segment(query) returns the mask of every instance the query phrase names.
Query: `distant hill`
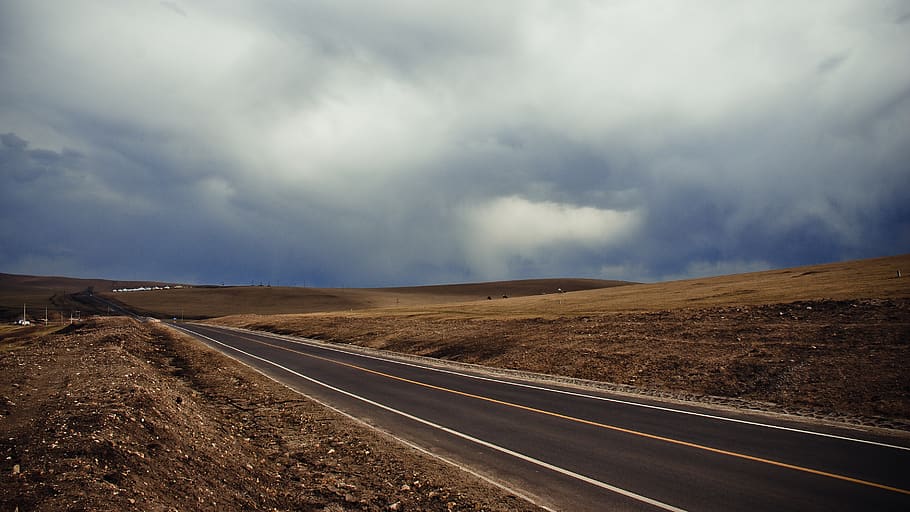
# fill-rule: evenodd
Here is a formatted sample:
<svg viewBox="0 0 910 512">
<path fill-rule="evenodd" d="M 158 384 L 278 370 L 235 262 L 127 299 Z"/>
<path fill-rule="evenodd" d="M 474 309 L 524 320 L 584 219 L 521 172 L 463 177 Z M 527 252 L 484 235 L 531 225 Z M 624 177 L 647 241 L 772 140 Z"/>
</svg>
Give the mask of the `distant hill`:
<svg viewBox="0 0 910 512">
<path fill-rule="evenodd" d="M 28 303 L 30 319 L 43 318 L 44 308 L 65 315 L 74 310 L 105 313 L 108 307 L 97 301 L 80 301 L 77 293 L 91 290 L 105 299 L 147 316 L 197 319 L 240 314 L 274 314 L 319 313 L 390 309 L 396 314 L 408 315 L 419 313 L 446 314 L 455 312 L 449 305 L 458 303 L 458 314 L 473 316 L 549 316 L 593 314 L 611 311 L 649 311 L 724 305 L 781 303 L 800 300 L 910 297 L 910 254 L 887 257 L 733 275 L 648 284 L 588 279 L 542 279 L 388 288 L 321 288 L 246 286 L 195 286 L 179 289 L 114 293 L 115 289 L 174 285 L 169 283 L 0 274 L 0 319 L 11 320 L 21 317 L 23 303 Z M 897 270 L 902 270 L 903 278 L 897 278 Z"/>
<path fill-rule="evenodd" d="M 151 316 L 193 318 L 207 318 L 237 314 L 277 314 L 331 312 L 390 307 L 417 307 L 485 300 L 500 300 L 504 297 L 520 297 L 623 286 L 627 282 L 586 279 L 536 279 L 511 281 L 390 288 L 314 288 L 249 286 L 235 287 L 198 287 L 179 289 L 122 293 L 104 293 L 105 298 L 118 302 L 135 311 Z"/>
<path fill-rule="evenodd" d="M 836 300 L 910 298 L 910 254 L 894 256 L 712 277 L 586 290 L 560 296 L 520 297 L 513 300 L 466 304 L 459 309 L 459 314 L 474 317 L 545 316 L 580 315 L 630 311 L 660 311 L 684 308 L 769 304 L 811 300 L 831 299 Z M 421 309 L 421 313 L 433 314 L 436 310 L 451 314 L 451 308 L 429 307 Z M 401 310 L 395 313 L 411 314 Z"/>
<path fill-rule="evenodd" d="M 73 299 L 74 294 L 91 291 L 95 293 L 109 292 L 116 288 L 132 288 L 144 286 L 162 286 L 167 283 L 140 281 L 121 281 L 97 279 L 87 279 L 52 276 L 37 276 L 0 273 L 0 320 L 5 321 L 21 318 L 25 304 L 30 321 L 44 318 L 46 307 L 49 318 L 56 319 L 61 315 L 67 317 L 76 310 L 88 314 L 96 311 L 92 307 Z"/>
<path fill-rule="evenodd" d="M 47 307 L 50 318 L 66 317 L 78 310 L 83 315 L 108 312 L 105 307 L 92 301 L 79 300 L 82 294 L 93 293 L 147 316 L 167 317 L 204 318 L 244 313 L 267 314 L 344 311 L 397 306 L 414 306 L 493 299 L 597 289 L 629 284 L 625 282 L 590 279 L 542 279 L 388 288 L 318 288 L 251 286 L 189 286 L 181 289 L 117 292 L 113 290 L 176 286 L 172 283 L 150 281 L 128 281 L 5 274 L 0 272 L 0 319 L 10 321 L 22 316 L 23 303 L 27 305 L 29 319 L 36 320 L 43 318 Z"/>
</svg>

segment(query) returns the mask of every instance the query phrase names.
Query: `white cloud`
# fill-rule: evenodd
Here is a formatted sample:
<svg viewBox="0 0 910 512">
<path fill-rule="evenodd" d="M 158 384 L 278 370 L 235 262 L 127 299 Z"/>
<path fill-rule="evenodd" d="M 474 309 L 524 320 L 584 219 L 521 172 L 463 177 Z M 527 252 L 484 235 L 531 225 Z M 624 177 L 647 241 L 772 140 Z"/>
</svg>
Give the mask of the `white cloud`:
<svg viewBox="0 0 910 512">
<path fill-rule="evenodd" d="M 594 249 L 609 247 L 620 243 L 638 227 L 640 219 L 638 212 L 609 210 L 547 202 L 534 202 L 518 196 L 496 198 L 483 204 L 464 209 L 460 212 L 463 234 L 464 250 L 472 264 L 476 265 L 486 277 L 509 274 L 509 266 L 517 260 L 533 265 L 544 261 L 549 253 L 565 253 L 579 248 Z"/>
<path fill-rule="evenodd" d="M 390 80 L 384 77 L 373 77 L 368 73 L 351 71 L 358 77 L 343 80 L 320 100 L 277 115 L 261 130 L 266 140 L 263 146 L 279 177 L 287 183 L 297 182 L 320 187 L 335 193 L 342 193 L 386 180 L 394 176 L 411 172 L 435 157 L 445 133 L 447 114 L 425 96 L 423 91 L 413 89 L 410 85 Z"/>
</svg>

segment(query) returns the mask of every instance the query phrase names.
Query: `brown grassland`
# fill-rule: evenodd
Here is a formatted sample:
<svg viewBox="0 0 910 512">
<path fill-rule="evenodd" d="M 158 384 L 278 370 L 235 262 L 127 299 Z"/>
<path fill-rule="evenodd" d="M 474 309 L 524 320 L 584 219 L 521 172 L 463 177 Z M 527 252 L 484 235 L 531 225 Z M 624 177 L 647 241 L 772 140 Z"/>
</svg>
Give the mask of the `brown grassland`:
<svg viewBox="0 0 910 512">
<path fill-rule="evenodd" d="M 412 287 L 365 289 L 351 288 L 315 288 L 252 286 L 228 287 L 198 287 L 168 290 L 104 294 L 108 299 L 126 304 L 131 310 L 152 316 L 197 319 L 238 314 L 283 314 L 361 310 L 396 306 L 418 308 L 428 305 L 456 303 L 490 298 L 532 296 L 559 291 L 573 291 L 621 286 L 628 283 L 617 281 L 607 281 L 588 279 L 539 279 L 518 281 Z"/>
<path fill-rule="evenodd" d="M 208 317 L 239 312 L 262 312 L 210 319 L 215 323 L 281 332 L 456 361 L 593 380 L 622 391 L 704 401 L 910 431 L 910 279 L 896 277 L 898 269 L 910 269 L 910 255 L 668 283 L 639 285 L 585 280 L 552 280 L 376 290 L 321 290 L 260 287 L 189 289 L 111 294 L 115 282 L 0 275 L 0 303 L 15 320 L 25 300 L 90 310 L 94 302 L 75 292 L 93 286 L 96 293 L 148 314 Z M 0 474 L 0 508 L 8 510 L 308 510 L 330 512 L 350 510 L 535 510 L 531 505 L 491 485 L 427 457 L 299 395 L 194 340 L 154 322 L 98 317 L 70 326 L 0 326 Z"/>
<path fill-rule="evenodd" d="M 656 284 L 638 284 L 569 293 L 455 303 L 400 306 L 358 311 L 265 316 L 243 315 L 214 319 L 214 323 L 304 336 L 463 362 L 612 383 L 648 393 L 668 393 L 692 399 L 727 398 L 773 410 L 906 427 L 910 418 L 910 371 L 907 364 L 910 345 L 910 278 L 897 276 L 898 269 L 910 269 L 910 255 Z"/>
<path fill-rule="evenodd" d="M 93 308 L 79 301 L 77 294 L 89 290 L 100 293 L 109 292 L 116 288 L 130 288 L 134 287 L 162 285 L 163 283 L 132 281 L 117 281 L 97 279 L 83 279 L 63 277 L 27 276 L 0 273 L 0 321 L 21 319 L 23 312 L 23 305 L 27 306 L 28 321 L 43 321 L 46 312 L 50 321 L 68 320 L 71 315 L 78 311 L 88 314 L 96 312 Z"/>
</svg>

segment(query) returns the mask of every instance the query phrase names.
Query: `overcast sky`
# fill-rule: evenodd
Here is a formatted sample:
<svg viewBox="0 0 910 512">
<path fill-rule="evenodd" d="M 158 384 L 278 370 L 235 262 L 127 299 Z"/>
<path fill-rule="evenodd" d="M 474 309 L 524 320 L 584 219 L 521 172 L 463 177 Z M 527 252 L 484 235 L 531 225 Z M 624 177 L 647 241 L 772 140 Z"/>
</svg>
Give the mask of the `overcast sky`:
<svg viewBox="0 0 910 512">
<path fill-rule="evenodd" d="M 910 252 L 910 1 L 538 1 L 452 2 L 404 1 L 0 0 L 0 272 L 196 282 L 374 286 L 573 276 L 647 281 L 738 272 Z"/>
</svg>

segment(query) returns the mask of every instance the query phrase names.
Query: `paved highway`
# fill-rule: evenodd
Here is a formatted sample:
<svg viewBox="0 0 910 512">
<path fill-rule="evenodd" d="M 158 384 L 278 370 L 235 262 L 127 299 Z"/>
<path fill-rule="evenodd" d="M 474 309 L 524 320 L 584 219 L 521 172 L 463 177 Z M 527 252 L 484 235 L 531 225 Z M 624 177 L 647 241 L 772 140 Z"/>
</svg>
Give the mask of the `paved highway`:
<svg viewBox="0 0 910 512">
<path fill-rule="evenodd" d="M 309 340 L 182 323 L 176 327 L 269 376 L 441 458 L 456 463 L 550 509 L 579 511 L 622 510 L 910 510 L 910 443 L 907 438 L 874 436 L 861 430 L 813 426 L 755 415 L 738 415 L 695 406 L 686 406 L 512 379 L 492 378 L 464 371 L 442 370 L 405 360 L 357 353 Z"/>
</svg>

